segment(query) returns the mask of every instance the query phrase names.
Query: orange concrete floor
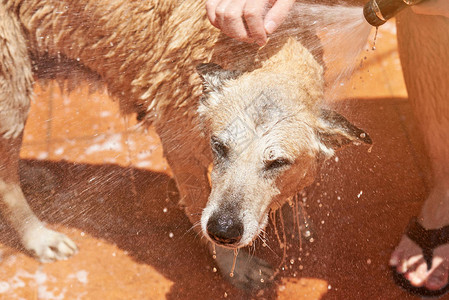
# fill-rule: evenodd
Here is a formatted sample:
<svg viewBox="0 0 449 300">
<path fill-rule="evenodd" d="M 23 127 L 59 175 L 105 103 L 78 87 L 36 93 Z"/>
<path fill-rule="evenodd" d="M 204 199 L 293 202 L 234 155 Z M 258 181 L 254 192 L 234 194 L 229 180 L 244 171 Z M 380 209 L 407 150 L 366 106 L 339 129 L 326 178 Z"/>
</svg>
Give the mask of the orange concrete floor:
<svg viewBox="0 0 449 300">
<path fill-rule="evenodd" d="M 324 166 L 314 185 L 306 189 L 300 197 L 307 215 L 310 233 L 303 233 L 303 251 L 299 251 L 299 240 L 291 208 L 287 204 L 282 211 L 287 246 L 285 261 L 275 233 L 283 237 L 279 211 L 274 225 L 268 225 L 268 247 L 258 247 L 256 253 L 281 268 L 274 284 L 257 293 L 247 294 L 234 288 L 214 271 L 214 261 L 204 248 L 184 214 L 176 205 L 176 191 L 157 136 L 150 128 L 147 132 L 135 130 L 134 121 L 119 117 L 117 105 L 109 100 L 104 92 L 89 94 L 86 86 L 65 95 L 54 82 L 43 89 L 38 86 L 25 132 L 21 171 L 23 189 L 35 213 L 52 228 L 64 232 L 78 244 L 80 252 L 68 261 L 42 264 L 27 256 L 18 245 L 18 240 L 4 222 L 0 220 L 0 299 L 296 299 L 417 299 L 393 284 L 388 266 L 388 259 L 410 217 L 417 213 L 425 195 L 427 165 L 407 98 L 397 53 L 394 22 L 389 22 L 380 29 L 375 51 L 368 50 L 361 54 L 363 62 L 350 82 L 342 85 L 337 96 L 330 100 L 337 109 L 370 134 L 374 142 L 372 149 L 364 146 L 346 148 Z"/>
</svg>

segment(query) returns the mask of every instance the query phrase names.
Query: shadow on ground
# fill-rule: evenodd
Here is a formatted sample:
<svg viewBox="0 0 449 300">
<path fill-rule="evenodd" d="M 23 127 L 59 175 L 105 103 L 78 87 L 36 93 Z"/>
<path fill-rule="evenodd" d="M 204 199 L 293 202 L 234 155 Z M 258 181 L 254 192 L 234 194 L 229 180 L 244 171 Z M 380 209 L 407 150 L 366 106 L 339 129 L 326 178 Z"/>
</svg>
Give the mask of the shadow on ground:
<svg viewBox="0 0 449 300">
<path fill-rule="evenodd" d="M 396 286 L 392 281 L 387 263 L 391 252 L 398 242 L 409 217 L 416 214 L 426 193 L 427 166 L 407 102 L 403 99 L 379 99 L 374 101 L 344 102 L 338 107 L 339 112 L 356 111 L 347 117 L 369 133 L 375 144 L 370 150 L 368 146 L 350 147 L 341 151 L 324 165 L 314 185 L 306 189 L 299 199 L 304 209 L 303 214 L 307 217 L 310 235 L 302 238 L 302 251 L 299 251 L 299 241 L 293 211 L 287 204 L 282 211 L 285 230 L 282 230 L 279 211 L 276 217 L 276 230 L 271 223 L 268 229 L 268 248 L 258 244 L 256 253 L 281 268 L 275 285 L 261 292 L 249 295 L 234 289 L 213 270 L 214 262 L 201 243 L 200 238 L 191 228 L 191 224 L 176 204 L 177 196 L 171 178 L 162 173 L 120 167 L 116 165 L 89 165 L 61 161 L 57 162 L 28 160 L 21 161 L 21 175 L 24 192 L 37 215 L 46 222 L 79 229 L 95 238 L 116 245 L 139 265 L 149 265 L 173 283 L 166 295 L 166 299 L 246 299 L 252 297 L 259 299 L 388 299 L 415 299 Z M 17 240 L 8 228 L 1 226 L 0 242 L 17 248 Z M 96 252 L 88 255 L 91 268 L 96 268 Z M 139 285 L 131 280 L 129 288 L 138 289 Z M 159 282 L 143 282 L 156 288 Z M 287 245 L 284 261 L 284 251 L 279 244 Z"/>
</svg>

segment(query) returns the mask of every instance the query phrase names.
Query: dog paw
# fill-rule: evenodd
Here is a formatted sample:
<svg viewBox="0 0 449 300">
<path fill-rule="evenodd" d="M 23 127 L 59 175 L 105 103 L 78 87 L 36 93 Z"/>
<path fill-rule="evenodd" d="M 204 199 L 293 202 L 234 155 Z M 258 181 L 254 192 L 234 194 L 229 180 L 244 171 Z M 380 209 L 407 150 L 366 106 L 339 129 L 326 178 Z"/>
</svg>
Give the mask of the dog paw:
<svg viewBox="0 0 449 300">
<path fill-rule="evenodd" d="M 237 256 L 236 261 L 235 268 L 231 276 L 231 271 L 234 258 L 234 251 L 226 248 L 216 247 L 216 261 L 222 276 L 239 289 L 248 290 L 255 290 L 262 289 L 269 286 L 272 283 L 274 271 L 271 265 L 265 261 L 252 255 L 249 255 L 246 251 L 240 250 Z"/>
<path fill-rule="evenodd" d="M 42 262 L 46 263 L 58 260 L 65 260 L 78 252 L 78 248 L 74 242 L 64 235 L 58 232 L 48 229 L 43 226 L 40 226 L 27 231 L 22 238 L 22 242 L 25 249 Z"/>
</svg>

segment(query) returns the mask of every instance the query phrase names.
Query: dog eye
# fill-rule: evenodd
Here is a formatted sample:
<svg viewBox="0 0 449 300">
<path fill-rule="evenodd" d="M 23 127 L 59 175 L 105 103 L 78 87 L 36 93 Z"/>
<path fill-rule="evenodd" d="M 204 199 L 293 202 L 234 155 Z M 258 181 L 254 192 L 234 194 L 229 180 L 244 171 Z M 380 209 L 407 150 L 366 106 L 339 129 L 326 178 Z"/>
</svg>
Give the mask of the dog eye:
<svg viewBox="0 0 449 300">
<path fill-rule="evenodd" d="M 272 170 L 281 168 L 292 164 L 290 160 L 283 158 L 277 158 L 277 159 L 265 161 L 265 170 Z"/>
<path fill-rule="evenodd" d="M 227 156 L 229 151 L 229 147 L 222 142 L 222 141 L 215 137 L 212 137 L 211 140 L 211 146 L 214 153 L 219 157 L 223 158 Z"/>
</svg>

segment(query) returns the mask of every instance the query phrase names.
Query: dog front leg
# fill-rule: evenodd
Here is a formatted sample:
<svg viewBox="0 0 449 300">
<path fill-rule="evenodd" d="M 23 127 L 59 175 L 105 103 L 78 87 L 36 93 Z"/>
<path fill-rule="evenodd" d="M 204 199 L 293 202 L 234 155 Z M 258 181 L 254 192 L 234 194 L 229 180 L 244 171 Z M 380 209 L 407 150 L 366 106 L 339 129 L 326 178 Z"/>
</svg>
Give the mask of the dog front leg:
<svg viewBox="0 0 449 300">
<path fill-rule="evenodd" d="M 19 155 L 22 139 L 23 130 L 29 108 L 33 81 L 27 44 L 22 32 L 20 23 L 12 10 L 7 9 L 4 5 L 0 5 L 0 210 L 3 216 L 18 233 L 24 247 L 43 262 L 52 261 L 56 259 L 66 259 L 77 251 L 76 245 L 64 235 L 45 228 L 32 211 L 26 201 L 19 184 L 18 165 Z"/>
<path fill-rule="evenodd" d="M 42 262 L 47 262 L 66 259 L 77 252 L 77 247 L 72 241 L 63 234 L 47 229 L 39 219 L 34 214 L 28 204 L 20 187 L 18 172 L 18 165 L 21 137 L 10 139 L 0 138 L 0 210 L 2 214 L 11 226 L 18 234 L 25 249 Z"/>
</svg>

